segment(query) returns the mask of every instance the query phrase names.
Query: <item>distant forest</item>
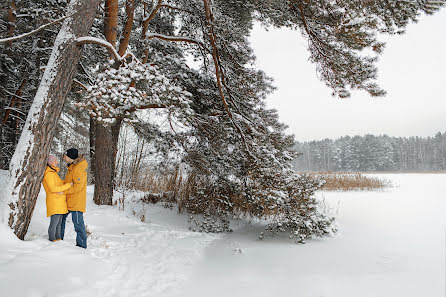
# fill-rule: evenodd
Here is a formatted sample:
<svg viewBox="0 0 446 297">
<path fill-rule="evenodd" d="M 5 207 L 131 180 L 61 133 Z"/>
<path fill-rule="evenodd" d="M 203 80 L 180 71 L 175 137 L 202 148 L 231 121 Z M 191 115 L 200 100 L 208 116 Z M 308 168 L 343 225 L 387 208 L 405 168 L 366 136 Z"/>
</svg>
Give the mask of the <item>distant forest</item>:
<svg viewBox="0 0 446 297">
<path fill-rule="evenodd" d="M 446 133 L 439 132 L 433 137 L 424 138 L 420 137 L 390 137 L 386 135 L 380 136 L 369 135 L 352 137 L 346 136 L 335 140 L 327 139 L 319 141 L 301 142 L 296 142 L 295 146 L 295 150 L 303 154 L 293 161 L 294 168 L 299 171 L 414 171 L 431 171 L 446 170 Z"/>
</svg>

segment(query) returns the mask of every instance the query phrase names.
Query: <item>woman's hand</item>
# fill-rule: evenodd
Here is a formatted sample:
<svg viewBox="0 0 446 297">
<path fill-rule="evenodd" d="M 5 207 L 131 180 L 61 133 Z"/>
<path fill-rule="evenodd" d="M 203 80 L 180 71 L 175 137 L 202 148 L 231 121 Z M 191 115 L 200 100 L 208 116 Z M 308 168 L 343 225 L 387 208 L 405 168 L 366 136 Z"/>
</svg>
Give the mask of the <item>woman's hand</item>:
<svg viewBox="0 0 446 297">
<path fill-rule="evenodd" d="M 74 184 L 73 182 L 70 183 L 72 187 Z"/>
<path fill-rule="evenodd" d="M 64 194 L 63 192 L 57 192 L 57 194 L 61 195 L 65 195 Z"/>
</svg>

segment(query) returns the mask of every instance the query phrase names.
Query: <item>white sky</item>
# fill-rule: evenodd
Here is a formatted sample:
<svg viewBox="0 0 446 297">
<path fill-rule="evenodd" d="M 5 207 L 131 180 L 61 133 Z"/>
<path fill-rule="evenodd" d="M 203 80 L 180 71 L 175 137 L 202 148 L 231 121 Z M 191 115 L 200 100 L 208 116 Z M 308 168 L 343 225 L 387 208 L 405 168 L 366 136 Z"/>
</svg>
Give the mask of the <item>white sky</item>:
<svg viewBox="0 0 446 297">
<path fill-rule="evenodd" d="M 351 98 L 347 99 L 332 98 L 330 89 L 317 78 L 315 66 L 308 61 L 309 54 L 306 49 L 306 42 L 299 32 L 287 30 L 271 30 L 267 32 L 260 25 L 254 28 L 251 38 L 258 60 L 258 66 L 276 81 L 274 85 L 279 88 L 268 98 L 268 106 L 278 110 L 281 121 L 289 126 L 288 133 L 293 133 L 298 141 L 315 140 L 326 138 L 337 138 L 345 135 L 386 134 L 393 136 L 433 136 L 437 131 L 446 132 L 446 8 L 433 16 L 424 17 L 416 24 L 409 25 L 405 35 L 386 38 L 388 42 L 378 64 L 378 83 L 389 93 L 385 97 L 373 98 L 363 91 L 353 93 Z"/>
</svg>

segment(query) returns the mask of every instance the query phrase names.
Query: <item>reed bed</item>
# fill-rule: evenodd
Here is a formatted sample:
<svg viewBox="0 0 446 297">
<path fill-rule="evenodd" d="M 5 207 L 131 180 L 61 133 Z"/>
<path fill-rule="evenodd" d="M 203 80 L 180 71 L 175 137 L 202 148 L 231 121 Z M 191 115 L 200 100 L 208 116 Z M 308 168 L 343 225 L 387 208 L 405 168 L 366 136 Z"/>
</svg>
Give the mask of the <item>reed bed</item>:
<svg viewBox="0 0 446 297">
<path fill-rule="evenodd" d="M 390 180 L 383 177 L 373 176 L 357 172 L 315 172 L 313 174 L 323 178 L 326 182 L 322 188 L 322 190 L 329 191 L 371 191 L 375 190 L 384 189 L 393 186 Z"/>
</svg>

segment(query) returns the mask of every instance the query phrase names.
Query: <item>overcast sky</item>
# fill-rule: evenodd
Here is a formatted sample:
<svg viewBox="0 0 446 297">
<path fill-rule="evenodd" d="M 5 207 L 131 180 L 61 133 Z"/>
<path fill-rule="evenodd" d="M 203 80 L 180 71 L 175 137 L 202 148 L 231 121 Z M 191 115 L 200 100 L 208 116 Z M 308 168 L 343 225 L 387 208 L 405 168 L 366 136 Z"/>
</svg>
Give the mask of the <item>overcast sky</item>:
<svg viewBox="0 0 446 297">
<path fill-rule="evenodd" d="M 306 49 L 306 41 L 301 37 L 300 32 L 285 30 L 271 30 L 267 32 L 259 26 L 254 28 L 251 39 L 258 59 L 258 66 L 275 79 L 276 92 L 268 98 L 268 106 L 278 110 L 281 121 L 289 126 L 288 132 L 294 134 L 297 140 L 302 141 L 329 138 L 337 138 L 344 135 L 385 134 L 392 136 L 433 136 L 437 131 L 446 132 L 446 8 L 433 16 L 423 17 L 418 23 L 409 25 L 405 35 L 386 38 L 388 42 L 378 64 L 379 72 L 378 82 L 388 93 L 386 97 L 374 99 L 364 92 L 355 92 L 350 99 L 336 99 L 331 96 L 331 90 L 317 78 L 315 66 L 308 61 L 309 54 Z"/>
</svg>

